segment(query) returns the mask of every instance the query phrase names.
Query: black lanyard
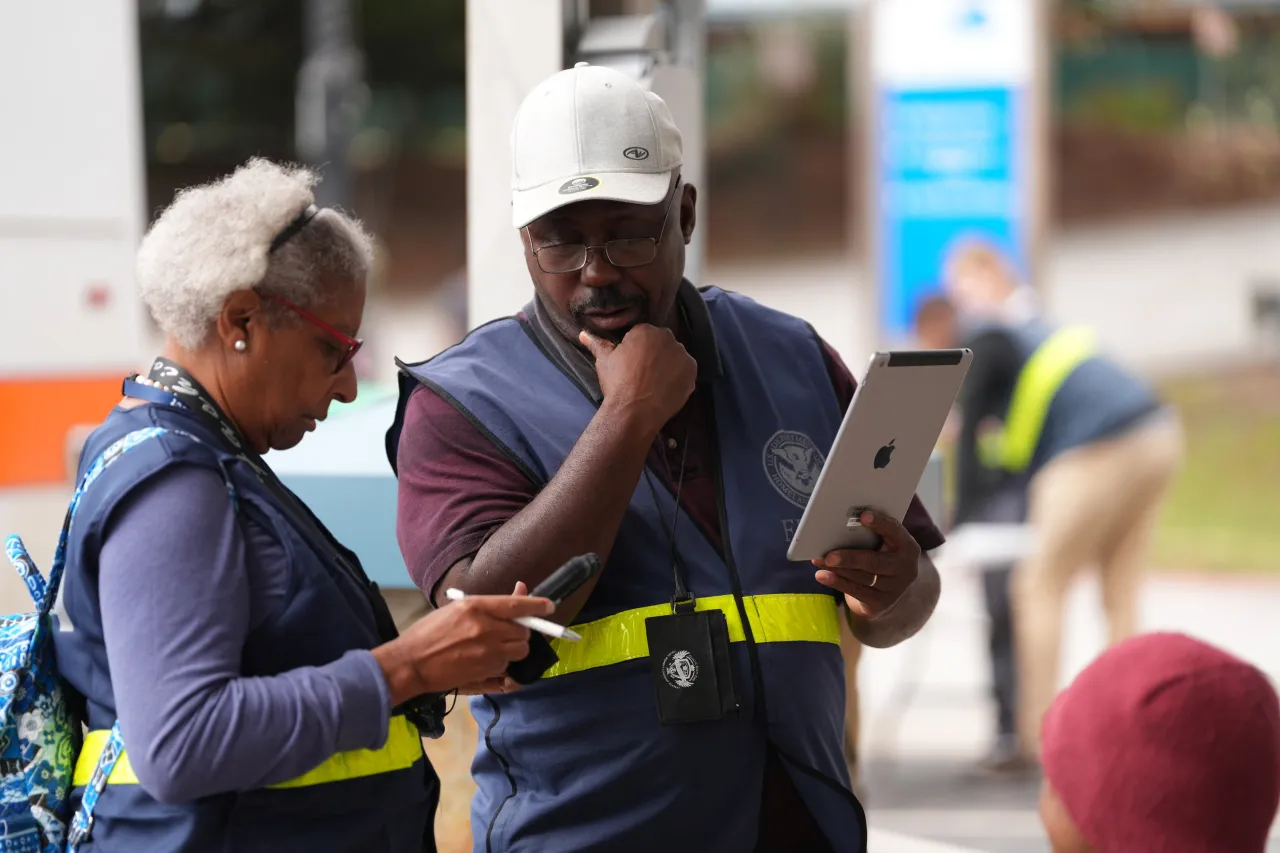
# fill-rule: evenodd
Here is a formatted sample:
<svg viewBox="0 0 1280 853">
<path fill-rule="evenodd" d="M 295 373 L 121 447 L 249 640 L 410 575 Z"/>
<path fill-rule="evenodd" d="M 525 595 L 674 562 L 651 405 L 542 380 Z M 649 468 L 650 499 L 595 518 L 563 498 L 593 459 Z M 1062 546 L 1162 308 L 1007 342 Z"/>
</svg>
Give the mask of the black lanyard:
<svg viewBox="0 0 1280 853">
<path fill-rule="evenodd" d="M 672 525 L 668 528 L 665 516 L 658 501 L 651 474 L 646 466 L 644 474 L 655 510 L 670 543 L 670 563 L 673 574 L 675 590 L 672 599 L 672 607 L 674 612 L 691 611 L 695 608 L 695 597 L 688 589 L 683 563 L 678 552 L 676 535 L 679 519 L 683 485 L 687 463 L 687 457 L 690 427 L 686 420 L 679 473 L 677 478 L 672 478 L 668 461 L 668 478 L 676 480 L 675 503 Z"/>
</svg>

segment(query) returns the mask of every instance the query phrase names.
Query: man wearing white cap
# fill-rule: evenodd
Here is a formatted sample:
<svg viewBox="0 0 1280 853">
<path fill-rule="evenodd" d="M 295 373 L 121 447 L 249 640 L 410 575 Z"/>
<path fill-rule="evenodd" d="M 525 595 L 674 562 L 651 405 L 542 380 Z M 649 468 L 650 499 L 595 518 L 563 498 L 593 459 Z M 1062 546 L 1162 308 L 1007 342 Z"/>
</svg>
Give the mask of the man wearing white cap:
<svg viewBox="0 0 1280 853">
<path fill-rule="evenodd" d="M 854 388 L 847 368 L 806 323 L 715 287 L 700 291 L 683 278 L 685 249 L 696 223 L 696 189 L 681 180 L 681 137 L 663 100 L 614 70 L 582 64 L 544 80 L 521 105 L 513 132 L 513 221 L 523 245 L 536 296 L 518 316 L 488 324 L 431 361 L 403 367 L 400 408 L 387 445 L 400 479 L 398 536 L 410 573 L 437 605 L 446 589 L 507 592 L 519 580 L 533 587 L 573 556 L 594 551 L 606 562 L 602 572 L 560 606 L 557 616 L 584 637 L 581 643 L 535 641 L 519 693 L 478 697 L 471 704 L 483 735 L 473 769 L 479 788 L 471 813 L 476 850 L 855 851 L 866 849 L 866 826 L 843 760 L 844 675 L 838 638 L 841 618 L 867 646 L 891 646 L 919 630 L 937 602 L 938 575 L 923 554 L 942 538 L 917 501 L 905 520 L 863 517 L 887 542 L 880 552 L 833 552 L 816 570 L 786 561 L 786 549 Z"/>
</svg>

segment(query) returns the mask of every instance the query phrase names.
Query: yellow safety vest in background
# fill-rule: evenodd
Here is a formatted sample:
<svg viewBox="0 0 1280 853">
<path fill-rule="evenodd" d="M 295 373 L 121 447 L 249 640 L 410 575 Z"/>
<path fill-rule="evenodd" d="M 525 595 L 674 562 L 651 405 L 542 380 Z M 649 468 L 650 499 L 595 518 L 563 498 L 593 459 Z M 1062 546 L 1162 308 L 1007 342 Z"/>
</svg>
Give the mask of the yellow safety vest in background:
<svg viewBox="0 0 1280 853">
<path fill-rule="evenodd" d="M 1002 430 L 982 438 L 978 443 L 978 454 L 984 465 L 1016 473 L 1023 473 L 1030 465 L 1041 436 L 1049 407 L 1061 386 L 1077 367 L 1096 353 L 1095 333 L 1087 327 L 1068 327 L 1055 332 L 1036 348 L 1019 373 Z"/>
</svg>

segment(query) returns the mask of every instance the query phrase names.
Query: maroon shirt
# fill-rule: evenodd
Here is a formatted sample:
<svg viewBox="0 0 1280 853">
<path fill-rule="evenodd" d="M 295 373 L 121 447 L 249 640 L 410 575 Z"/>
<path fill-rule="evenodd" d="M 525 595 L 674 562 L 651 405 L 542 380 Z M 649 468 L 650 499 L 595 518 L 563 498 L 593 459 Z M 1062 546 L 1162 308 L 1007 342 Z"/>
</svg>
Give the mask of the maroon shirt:
<svg viewBox="0 0 1280 853">
<path fill-rule="evenodd" d="M 438 583 L 452 565 L 477 553 L 489 535 L 529 504 L 539 490 L 502 451 L 450 403 L 423 385 L 415 390 L 407 403 L 397 457 L 399 482 L 397 537 L 409 571 L 418 587 L 432 600 Z M 694 341 L 689 349 L 699 363 L 699 382 L 694 394 L 679 413 L 663 427 L 647 458 L 649 469 L 666 478 L 673 492 L 684 460 L 681 506 L 723 555 L 710 431 L 711 386 L 705 380 L 719 367 L 713 341 Z M 772 749 L 765 769 L 757 853 L 803 850 L 820 853 L 831 848 Z M 903 524 L 926 552 L 942 544 L 943 537 L 918 499 L 914 497 Z M 853 399 L 856 383 L 837 353 L 823 340 L 821 345 L 842 414 Z M 700 296 L 690 293 L 695 307 L 701 307 Z"/>
</svg>

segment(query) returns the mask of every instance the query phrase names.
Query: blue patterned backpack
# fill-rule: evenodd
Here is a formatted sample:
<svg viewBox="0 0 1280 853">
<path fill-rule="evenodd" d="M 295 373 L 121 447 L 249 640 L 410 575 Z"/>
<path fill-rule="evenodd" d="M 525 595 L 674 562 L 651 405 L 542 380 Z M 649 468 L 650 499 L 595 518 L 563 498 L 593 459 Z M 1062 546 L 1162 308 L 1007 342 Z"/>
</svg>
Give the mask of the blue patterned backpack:
<svg viewBox="0 0 1280 853">
<path fill-rule="evenodd" d="M 166 430 L 153 427 L 132 432 L 112 444 L 90 465 L 70 502 L 48 580 L 37 569 L 19 537 L 11 535 L 6 542 L 7 555 L 28 588 L 37 610 L 0 618 L 0 853 L 73 853 L 91 825 L 91 811 L 102 784 L 91 784 L 69 833 L 69 795 L 82 736 L 81 724 L 70 710 L 55 662 L 52 614 L 63 573 L 70 529 L 80 498 L 108 465 L 136 446 Z"/>
</svg>

